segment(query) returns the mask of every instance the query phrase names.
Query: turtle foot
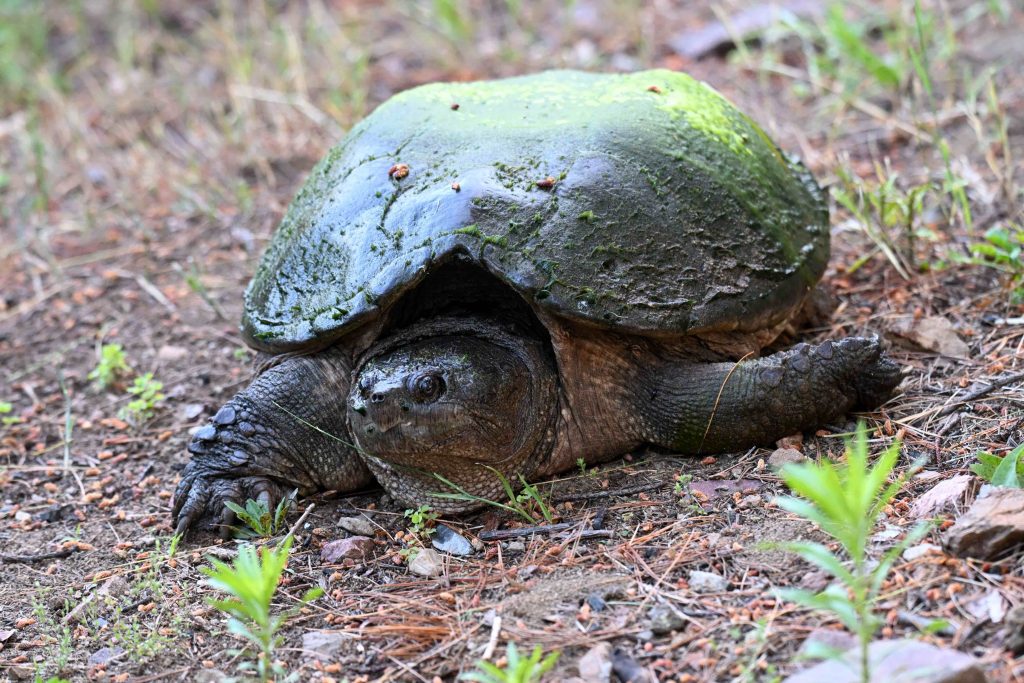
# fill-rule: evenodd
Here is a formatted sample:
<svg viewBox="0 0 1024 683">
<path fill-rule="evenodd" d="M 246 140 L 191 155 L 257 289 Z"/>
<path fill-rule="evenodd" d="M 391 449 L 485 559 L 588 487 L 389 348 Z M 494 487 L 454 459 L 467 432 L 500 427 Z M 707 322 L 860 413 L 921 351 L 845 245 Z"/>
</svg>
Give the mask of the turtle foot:
<svg viewBox="0 0 1024 683">
<path fill-rule="evenodd" d="M 877 337 L 866 338 L 854 337 L 841 340 L 834 346 L 840 354 L 840 364 L 844 365 L 852 389 L 857 397 L 852 407 L 856 410 L 872 410 L 886 402 L 893 394 L 903 377 L 902 368 L 883 353 Z"/>
<path fill-rule="evenodd" d="M 849 410 L 873 410 L 888 400 L 902 379 L 901 367 L 884 355 L 878 337 L 849 337 L 836 341 L 826 341 L 818 345 L 799 344 L 791 349 L 754 362 L 758 370 L 757 392 L 775 414 L 795 413 L 807 416 L 806 429 L 835 419 Z"/>
<path fill-rule="evenodd" d="M 172 512 L 175 534 L 180 535 L 192 528 L 217 529 L 222 537 L 228 537 L 237 522 L 236 514 L 225 504 L 230 501 L 244 507 L 249 499 L 260 501 L 270 511 L 287 495 L 286 487 L 270 478 L 262 476 L 238 476 L 202 468 L 194 461 L 189 463 L 175 492 Z"/>
</svg>

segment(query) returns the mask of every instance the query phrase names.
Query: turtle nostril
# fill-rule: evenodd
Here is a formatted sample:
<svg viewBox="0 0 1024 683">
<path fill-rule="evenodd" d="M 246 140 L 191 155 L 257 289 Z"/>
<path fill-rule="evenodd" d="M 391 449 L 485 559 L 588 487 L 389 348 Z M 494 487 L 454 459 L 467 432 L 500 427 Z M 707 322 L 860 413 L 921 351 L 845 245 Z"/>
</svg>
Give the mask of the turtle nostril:
<svg viewBox="0 0 1024 683">
<path fill-rule="evenodd" d="M 379 392 L 375 392 L 371 395 L 370 400 L 373 403 L 379 403 L 383 402 L 385 397 L 383 393 Z"/>
</svg>

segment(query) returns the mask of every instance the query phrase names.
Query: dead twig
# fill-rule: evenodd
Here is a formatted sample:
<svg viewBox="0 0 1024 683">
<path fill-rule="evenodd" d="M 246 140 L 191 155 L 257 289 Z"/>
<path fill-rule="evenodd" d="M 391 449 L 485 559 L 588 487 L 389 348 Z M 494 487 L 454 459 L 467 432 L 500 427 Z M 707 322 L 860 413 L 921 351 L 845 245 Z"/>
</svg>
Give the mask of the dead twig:
<svg viewBox="0 0 1024 683">
<path fill-rule="evenodd" d="M 61 559 L 69 556 L 76 551 L 76 548 L 68 548 L 57 551 L 32 555 L 20 555 L 0 554 L 0 563 L 19 564 L 30 564 L 41 561 L 52 559 Z"/>
<path fill-rule="evenodd" d="M 899 422 L 910 423 L 923 418 L 934 419 L 948 416 L 956 411 L 962 406 L 985 396 L 995 390 L 1014 383 L 1024 381 L 1024 372 L 1012 374 L 990 381 L 986 385 L 972 390 L 955 400 L 942 407 L 926 410 L 911 416 Z"/>
<path fill-rule="evenodd" d="M 314 509 L 315 507 L 315 503 L 310 503 L 300 517 L 290 529 L 284 538 L 293 537 L 298 530 Z"/>
<path fill-rule="evenodd" d="M 499 615 L 495 615 L 492 624 L 492 630 L 487 644 L 482 656 L 482 660 L 489 660 L 493 655 L 500 635 L 502 623 L 502 617 Z"/>
<path fill-rule="evenodd" d="M 601 491 L 570 494 L 552 497 L 554 503 L 585 500 L 592 500 L 616 496 L 626 496 L 638 493 L 652 491 L 664 487 L 670 483 L 666 481 L 657 481 L 626 488 L 602 490 Z"/>
<path fill-rule="evenodd" d="M 482 541 L 492 541 L 503 540 L 526 537 L 534 535 L 548 535 L 568 530 L 579 526 L 583 522 L 578 521 L 574 522 L 567 522 L 513 529 L 487 531 L 483 531 L 478 534 L 478 538 Z"/>
</svg>

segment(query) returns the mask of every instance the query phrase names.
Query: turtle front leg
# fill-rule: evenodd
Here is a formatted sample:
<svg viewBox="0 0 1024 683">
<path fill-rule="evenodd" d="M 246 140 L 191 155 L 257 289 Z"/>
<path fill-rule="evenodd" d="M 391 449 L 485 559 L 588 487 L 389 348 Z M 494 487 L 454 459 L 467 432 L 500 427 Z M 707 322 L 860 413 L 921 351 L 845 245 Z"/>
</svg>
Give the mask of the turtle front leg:
<svg viewBox="0 0 1024 683">
<path fill-rule="evenodd" d="M 639 412 L 646 417 L 646 435 L 651 442 L 685 453 L 710 453 L 741 449 L 771 443 L 786 435 L 820 427 L 854 409 L 873 409 L 888 399 L 901 380 L 900 367 L 883 354 L 877 339 L 851 337 L 814 346 L 800 344 L 792 349 L 762 358 L 734 363 L 671 365 L 653 368 L 646 378 L 648 404 L 640 406 Z"/>
<path fill-rule="evenodd" d="M 327 351 L 315 355 L 286 357 L 257 376 L 249 386 L 226 403 L 207 424 L 195 433 L 188 449 L 192 456 L 175 491 L 172 514 L 177 534 L 196 526 L 220 526 L 223 533 L 235 522 L 234 514 L 224 506 L 227 500 L 243 505 L 248 498 L 262 500 L 269 508 L 296 487 L 305 495 L 319 490 L 355 490 L 372 482 L 372 478 L 352 444 L 347 430 L 346 403 L 349 388 L 351 363 L 341 352 Z"/>
</svg>

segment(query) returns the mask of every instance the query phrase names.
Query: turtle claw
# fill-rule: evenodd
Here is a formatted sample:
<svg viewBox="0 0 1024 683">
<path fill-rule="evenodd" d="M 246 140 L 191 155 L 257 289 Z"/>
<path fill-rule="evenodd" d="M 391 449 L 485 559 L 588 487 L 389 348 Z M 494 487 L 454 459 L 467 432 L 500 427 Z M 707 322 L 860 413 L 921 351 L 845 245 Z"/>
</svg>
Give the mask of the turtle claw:
<svg viewBox="0 0 1024 683">
<path fill-rule="evenodd" d="M 228 537 L 237 522 L 236 514 L 225 504 L 230 501 L 244 507 L 249 499 L 259 500 L 270 511 L 284 496 L 284 486 L 265 476 L 231 476 L 221 472 L 202 472 L 193 463 L 189 464 L 176 490 L 172 510 L 175 534 L 182 535 L 192 528 L 217 529 L 222 537 Z"/>
</svg>

